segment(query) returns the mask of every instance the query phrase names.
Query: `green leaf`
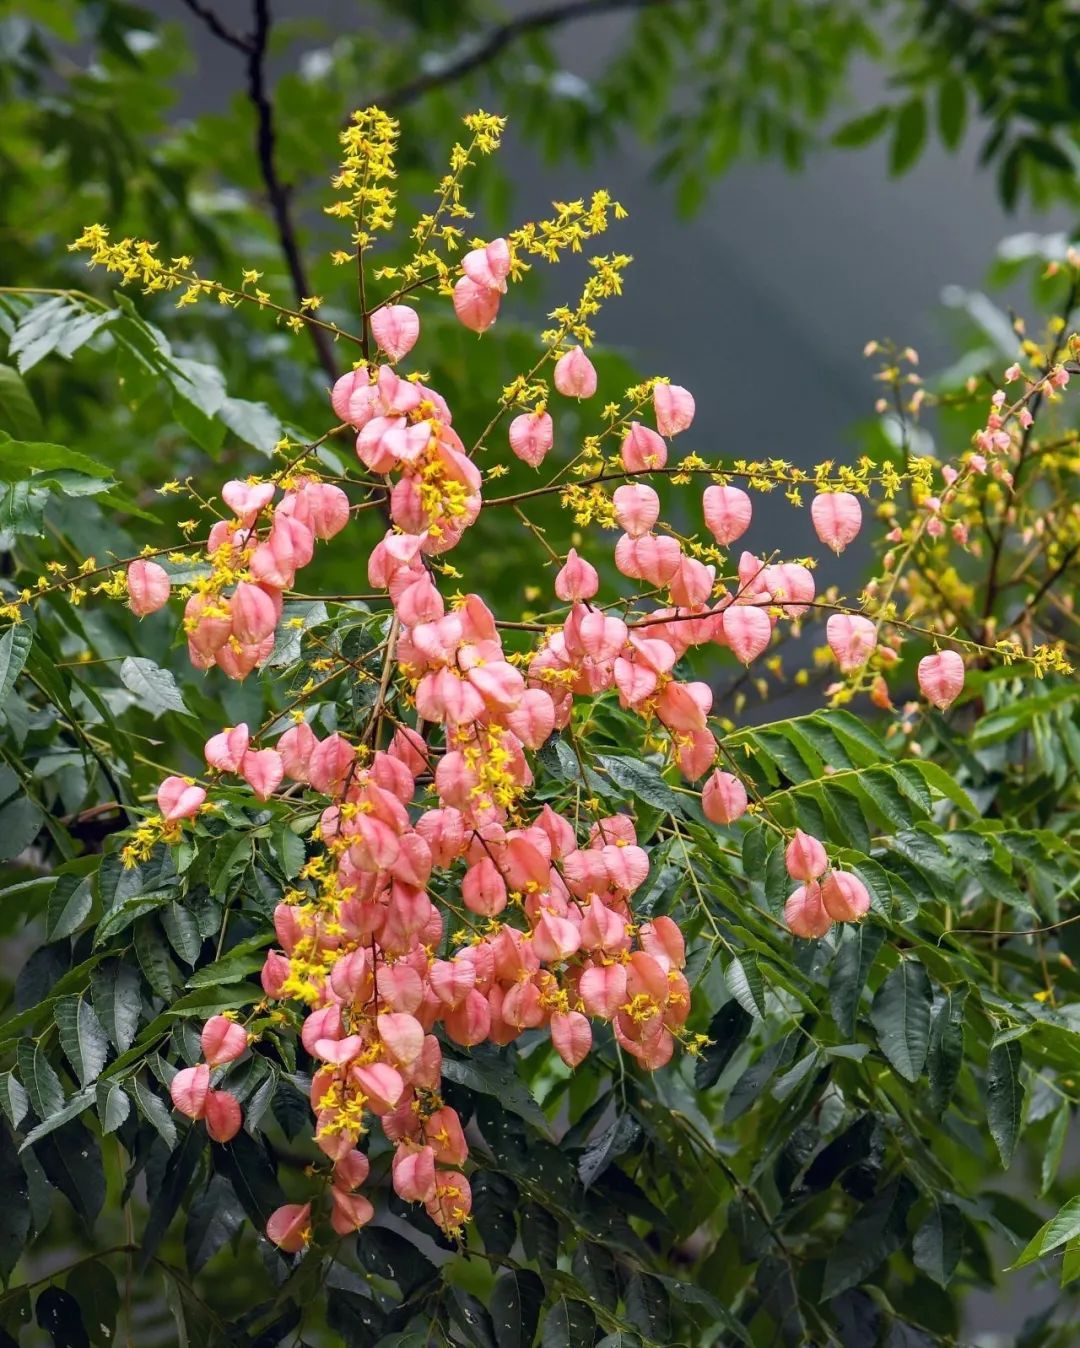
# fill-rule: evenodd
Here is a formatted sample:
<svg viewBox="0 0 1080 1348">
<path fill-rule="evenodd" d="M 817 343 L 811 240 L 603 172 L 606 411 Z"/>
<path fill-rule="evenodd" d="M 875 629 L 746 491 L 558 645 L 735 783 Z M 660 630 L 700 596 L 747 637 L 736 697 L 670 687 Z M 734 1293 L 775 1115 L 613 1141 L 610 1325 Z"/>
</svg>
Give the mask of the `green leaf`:
<svg viewBox="0 0 1080 1348">
<path fill-rule="evenodd" d="M 1055 1180 L 1060 1164 L 1071 1120 L 1071 1107 L 1066 1100 L 1054 1115 L 1041 1163 L 1041 1181 L 1040 1196 L 1045 1196 Z"/>
<path fill-rule="evenodd" d="M 592 1301 L 610 1311 L 617 1309 L 620 1293 L 615 1261 L 612 1252 L 600 1243 L 581 1240 L 574 1251 L 571 1266 L 573 1275 L 589 1294 Z"/>
<path fill-rule="evenodd" d="M 584 1187 L 588 1189 L 616 1158 L 631 1150 L 642 1137 L 641 1127 L 630 1114 L 621 1114 L 592 1142 L 583 1151 L 578 1164 L 578 1172 Z"/>
<path fill-rule="evenodd" d="M 104 917 L 98 925 L 94 935 L 94 947 L 99 948 L 106 945 L 115 937 L 121 934 L 133 923 L 147 914 L 156 911 L 172 900 L 175 894 L 175 890 L 167 889 L 146 894 L 142 894 L 126 899 Z"/>
<path fill-rule="evenodd" d="M 762 1020 L 765 1014 L 765 987 L 756 958 L 752 955 L 734 956 L 724 972 L 726 986 L 732 996 L 747 1013 Z"/>
<path fill-rule="evenodd" d="M 592 1343 L 595 1335 L 595 1320 L 591 1311 L 583 1302 L 560 1296 L 545 1316 L 540 1341 L 541 1348 L 580 1348 L 584 1345 Z"/>
<path fill-rule="evenodd" d="M 94 1260 L 73 1269 L 66 1279 L 66 1290 L 73 1295 L 80 1306 L 91 1342 L 102 1348 L 113 1348 L 116 1341 L 115 1331 L 120 1309 L 120 1296 L 114 1275 L 102 1260 Z"/>
<path fill-rule="evenodd" d="M 172 999 L 174 988 L 174 966 L 169 958 L 167 946 L 153 918 L 142 918 L 136 923 L 134 944 L 137 959 L 143 974 L 155 992 L 167 1001 Z"/>
<path fill-rule="evenodd" d="M 90 1230 L 104 1203 L 106 1191 L 105 1176 L 98 1141 L 81 1122 L 72 1121 L 35 1143 L 33 1150 L 50 1183 L 61 1191 Z"/>
<path fill-rule="evenodd" d="M 90 1107 L 94 1098 L 94 1090 L 87 1086 L 68 1099 L 64 1107 L 30 1130 L 23 1141 L 20 1152 L 34 1146 L 41 1140 L 81 1114 Z"/>
<path fill-rule="evenodd" d="M 155 718 L 168 711 L 188 712 L 184 699 L 171 672 L 162 668 L 149 658 L 128 656 L 121 663 L 119 677 L 124 686 L 137 697 L 140 708 Z"/>
<path fill-rule="evenodd" d="M 964 1047 L 964 1019 L 967 988 L 961 988 L 950 993 L 934 1015 L 927 1062 L 930 1085 L 930 1099 L 933 1110 L 939 1114 L 944 1112 L 951 1100 L 962 1064 Z"/>
<path fill-rule="evenodd" d="M 490 1310 L 498 1348 L 530 1348 L 533 1343 L 544 1298 L 544 1284 L 532 1270 L 508 1269 L 499 1274 L 492 1289 Z"/>
<path fill-rule="evenodd" d="M 0 420 L 8 433 L 19 439 L 32 439 L 43 434 L 43 427 L 39 412 L 21 376 L 9 365 L 0 365 Z"/>
<path fill-rule="evenodd" d="M 836 130 L 832 135 L 831 140 L 834 145 L 844 148 L 856 148 L 867 144 L 879 136 L 889 124 L 892 114 L 891 108 L 883 106 L 847 122 Z"/>
<path fill-rule="evenodd" d="M 64 875 L 59 877 L 49 896 L 45 918 L 45 932 L 47 941 L 61 940 L 70 936 L 80 927 L 89 915 L 93 904 L 93 890 L 91 877 L 81 877 L 74 875 Z"/>
<path fill-rule="evenodd" d="M 411 1299 L 419 1289 L 432 1283 L 438 1275 L 436 1267 L 414 1242 L 398 1232 L 387 1227 L 369 1226 L 361 1229 L 357 1239 L 357 1252 L 361 1263 L 368 1272 L 396 1283 L 404 1299 Z"/>
<path fill-rule="evenodd" d="M 52 1284 L 39 1294 L 35 1308 L 35 1319 L 40 1328 L 49 1334 L 54 1348 L 89 1348 L 89 1340 L 83 1322 L 79 1302 L 68 1292 Z"/>
<path fill-rule="evenodd" d="M 908 170 L 918 158 L 925 143 L 927 118 L 925 105 L 921 97 L 916 96 L 904 103 L 897 112 L 890 149 L 889 168 L 891 176 L 899 176 Z"/>
<path fill-rule="evenodd" d="M 130 1100 L 121 1087 L 114 1082 L 98 1082 L 96 1089 L 97 1108 L 103 1134 L 107 1134 L 116 1130 L 128 1118 L 130 1111 Z"/>
<path fill-rule="evenodd" d="M 910 1082 L 916 1081 L 922 1072 L 928 1052 L 932 998 L 929 980 L 924 967 L 914 959 L 902 959 L 900 964 L 886 979 L 877 992 L 871 1010 L 871 1018 L 882 1051 L 900 1075 Z"/>
<path fill-rule="evenodd" d="M 9 628 L 0 639 L 0 707 L 5 706 L 25 663 L 32 644 L 32 631 L 27 624 L 15 624 Z"/>
<path fill-rule="evenodd" d="M 108 1039 L 91 1005 L 81 996 L 66 996 L 59 999 L 54 1008 L 54 1017 L 59 1033 L 60 1044 L 81 1085 L 85 1087 L 95 1080 L 103 1068 L 108 1052 Z"/>
<path fill-rule="evenodd" d="M 718 1081 L 724 1070 L 746 1038 L 753 1023 L 753 1017 L 735 1001 L 728 1001 L 713 1017 L 708 1028 L 709 1043 L 702 1048 L 695 1065 L 695 1086 L 698 1091 L 708 1090 Z"/>
<path fill-rule="evenodd" d="M 636 1270 L 628 1281 L 625 1296 L 627 1319 L 648 1339 L 658 1343 L 670 1343 L 670 1312 L 668 1295 L 664 1286 L 658 1279 Z"/>
<path fill-rule="evenodd" d="M 44 1121 L 63 1107 L 64 1093 L 59 1078 L 40 1047 L 31 1040 L 21 1039 L 17 1047 L 17 1059 L 19 1072 L 33 1109 L 39 1121 Z"/>
<path fill-rule="evenodd" d="M 267 455 L 271 454 L 283 435 L 282 423 L 265 403 L 225 397 L 217 411 L 217 415 L 237 437 Z"/>
<path fill-rule="evenodd" d="M 497 1257 L 509 1254 L 517 1238 L 515 1211 L 518 1200 L 517 1187 L 505 1176 L 495 1171 L 483 1171 L 474 1177 L 472 1184 L 473 1217 L 486 1250 Z"/>
<path fill-rule="evenodd" d="M 45 815 L 38 805 L 24 795 L 17 797 L 0 808 L 0 863 L 7 862 L 18 856 L 35 840 L 45 820 Z"/>
<path fill-rule="evenodd" d="M 0 1105 L 12 1128 L 18 1128 L 29 1111 L 30 1105 L 29 1096 L 22 1084 L 11 1070 L 0 1074 Z"/>
<path fill-rule="evenodd" d="M 544 1270 L 556 1268 L 560 1244 L 558 1220 L 545 1208 L 535 1202 L 526 1202 L 522 1207 L 519 1217 L 521 1241 L 527 1258 L 536 1263 Z"/>
<path fill-rule="evenodd" d="M 951 150 L 955 150 L 962 139 L 966 121 L 966 92 L 964 82 L 960 76 L 951 72 L 943 79 L 938 91 L 937 117 L 939 133 L 944 144 Z"/>
<path fill-rule="evenodd" d="M 188 1269 L 193 1274 L 197 1273 L 217 1251 L 221 1249 L 244 1224 L 245 1214 L 229 1183 L 221 1175 L 214 1175 L 207 1186 L 196 1195 L 189 1206 L 184 1238 L 185 1253 Z"/>
<path fill-rule="evenodd" d="M 1011 1163 L 1022 1125 L 1024 1092 L 1020 1077 L 1022 1050 L 1020 1042 L 1015 1039 L 992 1047 L 989 1052 L 986 1085 L 987 1112 L 990 1130 L 1000 1155 L 1003 1167 L 1007 1169 Z"/>
<path fill-rule="evenodd" d="M 140 1112 L 155 1129 L 170 1150 L 175 1147 L 177 1139 L 177 1130 L 169 1108 L 148 1085 L 142 1076 L 137 1076 L 128 1082 L 128 1086 Z"/>
<path fill-rule="evenodd" d="M 118 1052 L 125 1052 L 135 1039 L 142 1003 L 138 971 L 126 962 L 112 960 L 104 963 L 91 973 L 91 989 L 93 1005 L 99 1020 Z"/>
<path fill-rule="evenodd" d="M 205 1147 L 205 1132 L 197 1124 L 188 1127 L 180 1144 L 170 1152 L 162 1177 L 153 1195 L 141 1242 L 139 1266 L 143 1271 L 148 1267 L 178 1211 L 197 1168 Z M 264 1230 L 265 1217 L 257 1229 Z M 242 1132 L 239 1136 L 247 1138 Z"/>
<path fill-rule="evenodd" d="M 1022 1268 L 1055 1249 L 1080 1236 L 1080 1195 L 1069 1200 L 1052 1219 L 1043 1225 L 1011 1266 L 1012 1270 Z"/>
<path fill-rule="evenodd" d="M 845 929 L 834 964 L 829 986 L 830 1005 L 839 1032 L 850 1039 L 855 1033 L 859 1002 L 871 968 L 884 942 L 885 932 L 883 927 L 871 922 L 864 922 Z"/>
<path fill-rule="evenodd" d="M 19 1159 L 15 1142 L 7 1125 L 0 1122 L 0 1191 L 3 1195 L 3 1201 L 0 1205 L 0 1278 L 5 1286 L 24 1251 L 30 1227 L 31 1217 L 27 1176 Z"/>
<path fill-rule="evenodd" d="M 202 947 L 202 939 L 196 917 L 179 902 L 173 902 L 162 909 L 160 919 L 169 942 L 178 957 L 189 966 L 193 966 L 196 962 Z"/>
<path fill-rule="evenodd" d="M 443 1076 L 456 1084 L 499 1100 L 502 1106 L 520 1117 L 548 1137 L 550 1130 L 545 1116 L 526 1086 L 517 1075 L 511 1062 L 487 1045 L 476 1046 L 468 1058 L 445 1058 L 443 1064 Z"/>
<path fill-rule="evenodd" d="M 600 754 L 596 756 L 596 763 L 599 770 L 607 774 L 615 784 L 642 801 L 666 812 L 682 818 L 685 814 L 682 802 L 677 794 L 663 779 L 656 767 L 637 759 Z"/>
<path fill-rule="evenodd" d="M 964 1220 L 958 1209 L 951 1203 L 936 1203 L 928 1216 L 913 1238 L 913 1260 L 916 1266 L 941 1287 L 947 1287 L 963 1254 L 964 1244 Z"/>
<path fill-rule="evenodd" d="M 0 431 L 0 479 L 12 482 L 33 474 L 50 472 L 56 470 L 70 470 L 91 478 L 112 480 L 111 470 L 80 452 L 55 444 L 14 440 L 6 433 Z"/>
<path fill-rule="evenodd" d="M 827 1300 L 859 1284 L 904 1243 L 907 1215 L 918 1194 L 905 1175 L 887 1185 L 885 1189 L 861 1208 L 829 1254 L 825 1270 L 821 1297 Z"/>
</svg>

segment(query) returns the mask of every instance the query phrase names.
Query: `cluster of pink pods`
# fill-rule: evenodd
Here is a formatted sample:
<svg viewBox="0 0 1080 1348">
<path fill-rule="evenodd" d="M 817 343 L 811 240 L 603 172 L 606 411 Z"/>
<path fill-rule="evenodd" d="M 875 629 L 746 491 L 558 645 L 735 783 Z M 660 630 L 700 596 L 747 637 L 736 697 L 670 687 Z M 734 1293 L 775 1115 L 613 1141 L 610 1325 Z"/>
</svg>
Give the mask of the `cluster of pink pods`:
<svg viewBox="0 0 1080 1348">
<path fill-rule="evenodd" d="M 716 574 L 659 524 L 660 498 L 647 482 L 623 482 L 613 493 L 616 568 L 658 600 L 648 616 L 630 619 L 596 603 L 600 575 L 573 549 L 552 579 L 566 613 L 524 658 L 504 650 L 497 619 L 477 594 L 446 600 L 428 559 L 455 546 L 482 508 L 481 477 L 451 424 L 451 411 L 439 393 L 393 370 L 420 336 L 415 312 L 397 304 L 374 311 L 371 332 L 389 363 L 363 365 L 338 379 L 330 396 L 336 416 L 356 430 L 356 453 L 367 470 L 387 480 L 391 526 L 367 557 L 368 582 L 388 595 L 387 660 L 397 666 L 397 717 L 381 707 L 373 748 L 336 733 L 322 738 L 301 718 L 270 746 L 256 747 L 246 724 L 225 728 L 204 745 L 208 769 L 240 777 L 261 801 L 287 781 L 325 798 L 314 840 L 322 845 L 274 912 L 277 941 L 261 969 L 266 998 L 304 1008 L 300 1038 L 315 1067 L 310 1093 L 315 1140 L 331 1164 L 331 1223 L 341 1235 L 371 1219 L 371 1203 L 359 1192 L 369 1165 L 358 1144 L 374 1118 L 393 1146 L 392 1183 L 400 1198 L 420 1203 L 446 1231 L 457 1231 L 471 1210 L 465 1137 L 457 1114 L 441 1097 L 443 1045 L 508 1044 L 528 1030 L 547 1029 L 557 1054 L 573 1069 L 592 1048 L 594 1019 L 609 1023 L 622 1050 L 650 1070 L 669 1061 L 690 1009 L 683 936 L 667 916 L 636 924 L 632 902 L 650 867 L 628 814 L 581 821 L 547 805 L 529 807 L 533 753 L 569 722 L 574 698 L 610 690 L 651 729 L 664 732 L 682 776 L 703 783 L 702 808 L 709 821 L 731 825 L 748 809 L 746 789 L 737 776 L 717 770 L 709 685 L 676 677 L 676 662 L 692 647 L 715 643 L 747 664 L 767 649 L 778 619 L 803 615 L 816 597 L 811 570 L 742 553 L 731 593 L 718 587 Z M 274 485 L 232 482 L 222 495 L 233 516 L 214 525 L 208 548 L 211 574 L 188 600 L 185 622 L 192 660 L 241 678 L 265 659 L 273 644 L 283 596 L 319 538 L 331 538 L 349 519 L 348 501 L 336 487 L 300 477 Z M 799 883 L 784 912 L 795 935 L 820 938 L 835 921 L 858 921 L 870 903 L 856 876 L 832 870 L 819 841 L 797 831 L 786 852 L 787 870 Z M 204 1062 L 176 1076 L 174 1105 L 224 1141 L 241 1125 L 236 1100 L 210 1085 L 211 1071 L 246 1050 L 244 1029 L 218 1016 L 203 1031 Z M 657 381 L 652 387 L 653 426 L 630 422 L 619 447 L 624 477 L 664 470 L 670 438 L 692 425 L 695 401 L 684 388 Z M 508 246 L 499 240 L 467 254 L 453 300 L 459 319 L 478 332 L 494 321 L 511 267 Z M 710 484 L 701 500 L 705 524 L 721 548 L 737 543 L 751 523 L 752 500 L 737 486 Z M 862 509 L 854 495 L 838 492 L 818 495 L 811 512 L 820 540 L 839 551 L 858 535 Z M 827 635 L 842 670 L 857 669 L 876 649 L 875 625 L 859 615 L 833 614 Z M 535 467 L 553 443 L 552 415 L 543 407 L 512 420 L 509 449 Z M 596 392 L 596 372 L 584 350 L 572 346 L 554 365 L 554 389 L 565 398 L 589 398 Z M 170 825 L 199 813 L 207 791 L 186 778 L 170 777 L 159 788 L 158 807 Z M 291 1203 L 272 1215 L 267 1235 L 288 1252 L 311 1239 L 312 1203 Z M 166 602 L 169 578 L 151 562 L 138 562 L 128 572 L 132 608 L 146 613 Z M 933 655 L 919 677 L 937 705 L 957 685 L 953 659 Z M 447 913 L 456 917 L 455 940 L 447 953 Z M 379 723 L 393 731 L 377 748 Z"/>
</svg>

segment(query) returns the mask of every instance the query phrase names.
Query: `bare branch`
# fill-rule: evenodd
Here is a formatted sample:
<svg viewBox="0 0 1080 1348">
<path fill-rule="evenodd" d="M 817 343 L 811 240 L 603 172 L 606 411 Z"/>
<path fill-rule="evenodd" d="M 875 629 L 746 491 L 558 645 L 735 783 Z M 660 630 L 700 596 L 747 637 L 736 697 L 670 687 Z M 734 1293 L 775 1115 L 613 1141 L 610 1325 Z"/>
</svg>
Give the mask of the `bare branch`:
<svg viewBox="0 0 1080 1348">
<path fill-rule="evenodd" d="M 503 50 L 529 34 L 560 27 L 572 22 L 622 10 L 637 10 L 670 6 L 678 0 L 570 0 L 569 3 L 545 6 L 493 28 L 467 51 L 441 68 L 432 70 L 372 101 L 378 106 L 390 112 L 413 103 L 427 93 L 460 80 L 491 63 Z"/>
<path fill-rule="evenodd" d="M 183 4 L 204 23 L 211 32 L 223 42 L 246 54 L 251 51 L 252 39 L 234 32 L 224 24 L 213 9 L 201 0 L 182 0 Z"/>
</svg>

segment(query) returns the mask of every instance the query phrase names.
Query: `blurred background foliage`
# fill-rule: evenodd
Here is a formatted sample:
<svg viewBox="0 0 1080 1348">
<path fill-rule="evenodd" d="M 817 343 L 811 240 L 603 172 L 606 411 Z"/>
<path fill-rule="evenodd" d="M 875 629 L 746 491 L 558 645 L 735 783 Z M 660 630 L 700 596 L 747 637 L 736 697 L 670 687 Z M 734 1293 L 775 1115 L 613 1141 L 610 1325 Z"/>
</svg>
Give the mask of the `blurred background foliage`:
<svg viewBox="0 0 1080 1348">
<path fill-rule="evenodd" d="M 262 469 L 282 433 L 312 439 L 325 428 L 327 384 L 349 363 L 346 352 L 210 303 L 176 313 L 168 299 L 122 298 L 66 248 L 88 222 L 102 220 L 233 285 L 252 267 L 275 297 L 325 296 L 324 316 L 347 327 L 355 299 L 326 255 L 338 241 L 321 211 L 335 158 L 334 132 L 354 106 L 377 102 L 405 120 L 398 190 L 415 208 L 425 201 L 466 108 L 483 102 L 550 160 L 595 164 L 623 137 L 648 145 L 659 190 L 694 212 L 714 178 L 749 156 L 812 169 L 816 149 L 885 142 L 891 172 L 906 173 L 935 139 L 952 152 L 972 124 L 1003 204 L 1076 207 L 1080 104 L 1080 16 L 1067 0 L 833 0 L 558 0 L 516 4 L 398 0 L 272 14 L 267 4 L 177 0 L 147 8 L 111 0 L 23 0 L 0 10 L 0 318 L 8 359 L 0 368 L 0 430 L 20 444 L 66 447 L 89 462 L 0 455 L 0 567 L 8 594 L 58 557 L 73 566 L 172 542 L 191 502 L 158 493 L 163 479 L 216 482 Z M 898 1102 L 864 1097 L 862 1117 L 840 1117 L 826 1095 L 833 1076 L 857 1098 L 860 1047 L 807 1018 L 780 1040 L 759 1014 L 759 992 L 822 1005 L 836 976 L 803 950 L 793 976 L 750 923 L 752 963 L 736 997 L 715 966 L 694 1022 L 720 1045 L 705 1061 L 658 1080 L 626 1079 L 615 1124 L 604 1066 L 569 1085 L 539 1052 L 523 1068 L 537 1097 L 578 1125 L 564 1148 L 554 1217 L 530 1157 L 556 1164 L 539 1127 L 481 1097 L 479 1123 L 499 1159 L 484 1240 L 497 1249 L 515 1229 L 537 1267 L 595 1170 L 591 1217 L 608 1236 L 629 1211 L 611 1244 L 620 1257 L 665 1270 L 666 1283 L 621 1285 L 597 1243 L 576 1258 L 574 1278 L 629 1318 L 610 1343 L 728 1341 L 905 1345 L 965 1341 L 965 1296 L 985 1290 L 1046 1214 L 1029 1197 L 1041 1187 L 1056 1208 L 1075 1187 L 1056 1173 L 1072 1119 L 1074 1032 L 1030 993 L 1049 986 L 1048 959 L 1066 1009 L 1077 995 L 1075 925 L 1046 947 L 987 934 L 970 970 L 937 954 L 952 918 L 892 932 L 942 982 L 984 979 L 1037 1048 L 1020 1182 L 985 1183 L 995 1155 L 983 1123 L 986 1072 L 1020 1075 L 986 1018 L 974 1028 L 956 1116 L 933 1125 L 918 1196 L 887 1176 L 904 1139 Z M 73 609 L 61 589 L 37 601 L 34 644 L 18 687 L 0 671 L 5 713 L 0 823 L 10 884 L 0 916 L 11 1014 L 32 1012 L 86 952 L 86 917 L 116 896 L 79 890 L 125 813 L 177 761 L 196 761 L 207 723 L 261 719 L 275 690 L 184 673 L 171 620 L 160 614 L 139 625 L 115 603 Z M 887 748 L 842 719 L 753 740 L 764 789 L 787 795 L 792 819 L 867 858 L 880 830 L 906 836 L 884 861 L 894 888 L 877 917 L 899 924 L 951 884 L 977 927 L 1057 919 L 1076 878 L 1068 849 L 1080 757 L 1070 685 L 1050 685 L 1036 701 L 1019 681 L 982 673 L 960 734 L 935 715 L 918 727 L 919 744 L 1007 834 L 988 845 L 980 821 L 953 855 L 928 843 L 923 793 L 911 780 L 838 807 L 819 784 L 828 755 L 871 768 L 908 742 L 901 734 Z M 531 277 L 481 344 L 446 315 L 425 319 L 432 386 L 453 391 L 456 424 L 475 437 L 503 385 L 533 362 L 537 310 L 578 290 L 583 269 L 573 260 L 548 280 Z M 961 294 L 956 362 L 934 387 L 956 400 L 931 426 L 943 458 L 967 442 L 964 383 L 1014 358 L 1012 318 L 981 295 Z M 507 612 L 527 609 L 536 553 L 528 533 L 480 518 L 462 581 Z M 215 1313 L 240 1344 L 277 1342 L 242 1319 L 263 1297 L 264 1257 L 247 1245 L 210 1265 Z M 690 815 L 697 879 L 735 923 L 747 874 L 767 864 L 762 839 L 749 832 L 736 860 Z M 219 1333 L 172 1275 L 139 1294 L 137 1343 L 178 1343 L 179 1323 L 209 1344 Z M 604 67 L 588 82 L 567 72 L 559 55 L 579 22 L 619 20 Z M 477 232 L 490 237 L 514 220 L 519 190 L 496 162 L 474 182 Z M 313 593 L 365 590 L 364 550 L 326 549 L 304 576 Z M 87 1247 L 73 1208 L 57 1203 L 46 1246 L 21 1273 L 30 1282 Z M 1073 1344 L 1076 1314 L 1050 1294 L 1010 1344 Z M 489 1296 L 490 1272 L 459 1261 L 447 1332 L 469 1345 L 469 1295 Z M 924 1234 L 914 1264 L 902 1253 L 870 1292 L 857 1290 L 860 1241 L 889 1259 L 905 1225 Z M 239 1227 L 242 1209 L 219 1173 L 200 1202 L 223 1247 Z M 665 861 L 653 879 L 655 910 L 683 914 L 693 935 L 701 911 Z M 865 425 L 865 447 L 880 460 L 925 431 L 883 416 Z M 824 1255 L 820 1233 L 836 1236 L 840 1179 L 848 1199 L 864 1205 L 839 1268 Z M 624 387 L 635 378 L 632 334 L 597 357 L 603 387 Z M 99 1295 L 107 1323 L 113 1285 L 99 1262 L 67 1284 L 84 1306 Z M 159 684 L 157 703 L 122 660 L 133 652 L 181 678 L 181 693 Z M 173 1229 L 159 1249 L 173 1268 L 201 1269 L 197 1237 Z M 1038 276 L 1056 247 L 1033 239 L 996 277 Z M 722 1131 L 734 1154 L 768 1138 L 750 1175 L 694 1138 Z M 0 1301 L 0 1331 L 34 1344 L 27 1299 Z M 333 1331 L 349 1344 L 370 1342 L 346 1283 Z M 529 513 L 562 551 L 573 529 L 554 498 Z M 671 800 L 653 780 L 611 800 L 648 814 Z M 207 49 L 221 44 L 231 87 L 199 86 Z M 543 1335 L 545 1346 L 590 1341 L 568 1312 Z M 125 1213 L 110 1203 L 96 1241 L 126 1245 Z M 732 712 L 746 676 L 723 664 L 711 671 Z M 588 728 L 600 752 L 625 747 L 601 709 Z M 868 1005 L 839 1010 L 853 1040 L 873 1035 Z M 146 1197 L 160 1191 L 166 1162 L 145 1143 Z M 117 1195 L 123 1182 L 118 1149 L 103 1148 L 103 1179 Z M 827 1326 L 811 1309 L 824 1277 L 838 1299 Z M 1043 831 L 1027 877 L 1020 874 L 1021 830 Z M 414 1261 L 390 1301 L 426 1285 L 430 1271 Z M 1060 287 L 1043 281 L 1032 292 L 1037 310 L 1060 308 Z M 725 1308 L 741 1293 L 744 1265 L 754 1281 L 735 1330 Z M 53 1343 L 82 1343 L 57 1303 Z M 569 456 L 581 426 L 563 415 L 557 452 Z M 31 1176 L 36 1225 L 51 1201 L 42 1177 Z M 330 443 L 323 459 L 330 472 L 348 464 L 349 444 Z M 934 1206 L 926 1196 L 949 1175 L 960 1198 Z M 860 973 L 869 926 L 843 956 Z M 871 980 L 875 990 L 902 965 L 890 954 Z M 360 1251 L 386 1282 L 387 1251 Z M 507 493 L 534 482 L 515 462 Z M 780 895 L 773 863 L 764 907 Z M 806 1166 L 824 1137 L 829 1160 Z"/>
</svg>

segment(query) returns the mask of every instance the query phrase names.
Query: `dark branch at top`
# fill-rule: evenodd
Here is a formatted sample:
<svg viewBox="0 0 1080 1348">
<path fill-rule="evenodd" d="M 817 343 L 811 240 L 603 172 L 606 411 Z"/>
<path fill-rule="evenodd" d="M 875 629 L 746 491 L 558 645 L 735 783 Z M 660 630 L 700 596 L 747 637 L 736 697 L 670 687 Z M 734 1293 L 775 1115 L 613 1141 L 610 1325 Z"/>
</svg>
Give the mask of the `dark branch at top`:
<svg viewBox="0 0 1080 1348">
<path fill-rule="evenodd" d="M 493 28 L 462 55 L 450 61 L 440 69 L 430 71 L 374 100 L 375 105 L 391 112 L 413 103 L 427 93 L 460 80 L 489 64 L 506 48 L 529 34 L 556 28 L 575 21 L 621 10 L 655 8 L 673 5 L 677 0 L 570 0 L 570 3 L 545 6 Z"/>
</svg>

